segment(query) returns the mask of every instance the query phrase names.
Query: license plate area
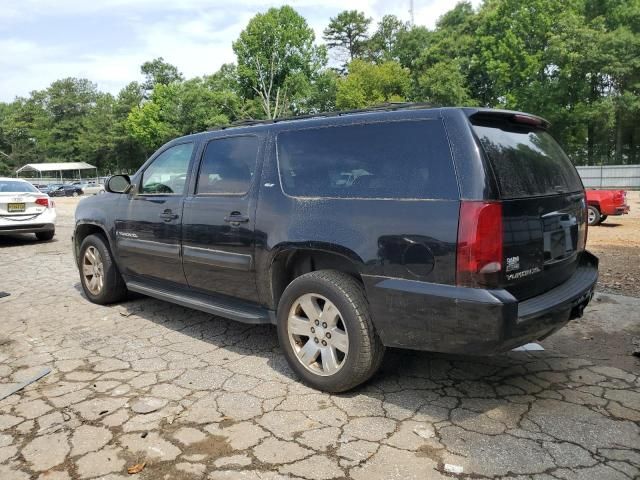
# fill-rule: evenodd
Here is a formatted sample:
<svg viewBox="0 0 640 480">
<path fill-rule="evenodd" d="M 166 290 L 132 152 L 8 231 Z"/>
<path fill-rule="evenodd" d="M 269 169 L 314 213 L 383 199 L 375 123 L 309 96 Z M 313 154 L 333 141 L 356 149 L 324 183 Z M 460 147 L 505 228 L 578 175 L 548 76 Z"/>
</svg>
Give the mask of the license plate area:
<svg viewBox="0 0 640 480">
<path fill-rule="evenodd" d="M 8 203 L 7 208 L 7 212 L 10 213 L 15 213 L 24 212 L 25 210 L 25 203 Z"/>
</svg>

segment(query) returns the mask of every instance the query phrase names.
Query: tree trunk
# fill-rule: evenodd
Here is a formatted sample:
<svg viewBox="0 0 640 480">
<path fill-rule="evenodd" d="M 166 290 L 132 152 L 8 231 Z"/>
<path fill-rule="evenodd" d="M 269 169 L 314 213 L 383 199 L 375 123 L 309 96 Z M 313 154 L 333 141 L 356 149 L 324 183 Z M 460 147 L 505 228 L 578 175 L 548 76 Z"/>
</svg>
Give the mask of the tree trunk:
<svg viewBox="0 0 640 480">
<path fill-rule="evenodd" d="M 623 163 L 623 158 L 622 154 L 623 148 L 623 135 L 622 116 L 619 110 L 616 114 L 615 129 L 615 150 L 614 154 L 615 164 L 619 165 Z"/>
<path fill-rule="evenodd" d="M 589 119 L 587 127 L 587 165 L 595 165 L 594 152 L 594 138 L 595 130 L 592 119 Z"/>
</svg>

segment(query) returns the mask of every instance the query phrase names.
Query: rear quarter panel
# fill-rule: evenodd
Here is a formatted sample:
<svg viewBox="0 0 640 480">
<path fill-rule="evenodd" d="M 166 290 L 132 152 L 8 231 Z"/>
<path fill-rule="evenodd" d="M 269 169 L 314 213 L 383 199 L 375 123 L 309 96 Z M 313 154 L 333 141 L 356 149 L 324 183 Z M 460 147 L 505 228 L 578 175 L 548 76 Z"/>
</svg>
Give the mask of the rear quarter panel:
<svg viewBox="0 0 640 480">
<path fill-rule="evenodd" d="M 365 280 L 365 285 L 378 282 L 390 277 L 451 284 L 455 282 L 455 260 L 459 204 L 459 200 L 308 198 L 288 196 L 282 189 L 278 171 L 275 140 L 276 132 L 269 139 L 264 162 L 256 218 L 256 266 L 262 303 L 275 307 L 270 289 L 272 261 L 280 252 L 291 249 L 313 249 L 336 253 L 355 266 Z M 408 269 L 411 257 L 418 260 Z M 413 247 L 411 255 L 406 254 L 408 247 Z"/>
</svg>

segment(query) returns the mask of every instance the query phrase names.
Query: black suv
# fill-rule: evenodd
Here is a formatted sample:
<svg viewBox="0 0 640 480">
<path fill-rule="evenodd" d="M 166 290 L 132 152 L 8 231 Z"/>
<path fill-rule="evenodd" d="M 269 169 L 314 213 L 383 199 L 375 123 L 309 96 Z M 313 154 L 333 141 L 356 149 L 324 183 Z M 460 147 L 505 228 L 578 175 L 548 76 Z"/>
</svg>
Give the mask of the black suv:
<svg viewBox="0 0 640 480">
<path fill-rule="evenodd" d="M 76 212 L 74 247 L 84 293 L 94 303 L 118 302 L 130 290 L 241 322 L 276 324 L 281 347 L 291 367 L 308 384 L 326 391 L 346 391 L 371 377 L 380 364 L 386 347 L 470 354 L 493 354 L 545 337 L 580 315 L 592 296 L 597 277 L 597 258 L 585 250 L 587 231 L 585 193 L 576 169 L 549 133 L 546 120 L 524 113 L 471 108 L 406 108 L 381 111 L 329 115 L 240 126 L 178 138 L 161 147 L 132 177 L 112 176 L 105 187 L 109 194 L 81 200 Z"/>
</svg>

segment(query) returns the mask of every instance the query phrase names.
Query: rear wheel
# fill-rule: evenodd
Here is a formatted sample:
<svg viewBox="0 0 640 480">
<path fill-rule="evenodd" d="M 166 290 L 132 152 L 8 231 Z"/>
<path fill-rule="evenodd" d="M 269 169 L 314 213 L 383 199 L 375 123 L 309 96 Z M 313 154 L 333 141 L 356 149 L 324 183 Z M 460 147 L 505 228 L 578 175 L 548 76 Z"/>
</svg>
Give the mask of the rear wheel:
<svg viewBox="0 0 640 480">
<path fill-rule="evenodd" d="M 55 234 L 55 230 L 51 230 L 49 231 L 39 232 L 35 233 L 36 236 L 38 240 L 43 241 L 47 241 L 52 240 Z"/>
<path fill-rule="evenodd" d="M 601 223 L 605 221 L 608 217 L 608 215 L 601 215 L 600 222 Z"/>
<path fill-rule="evenodd" d="M 78 264 L 79 264 L 81 284 L 85 294 L 92 303 L 107 304 L 119 301 L 126 297 L 127 289 L 114 261 L 105 240 L 101 235 L 94 234 L 86 237 L 81 244 Z"/>
<path fill-rule="evenodd" d="M 370 318 L 368 306 L 362 286 L 350 276 L 341 272 L 325 270 L 308 273 L 295 279 L 284 292 L 278 306 L 278 329 L 279 341 L 289 365 L 306 383 L 315 388 L 331 392 L 346 391 L 366 381 L 376 372 L 382 360 L 384 348 L 374 329 Z"/>
<path fill-rule="evenodd" d="M 588 225 L 593 226 L 598 224 L 602 221 L 600 212 L 597 207 L 593 206 L 588 206 Z"/>
<path fill-rule="evenodd" d="M 78 191 L 73 191 L 72 195 L 73 197 L 77 197 L 79 195 Z"/>
</svg>

